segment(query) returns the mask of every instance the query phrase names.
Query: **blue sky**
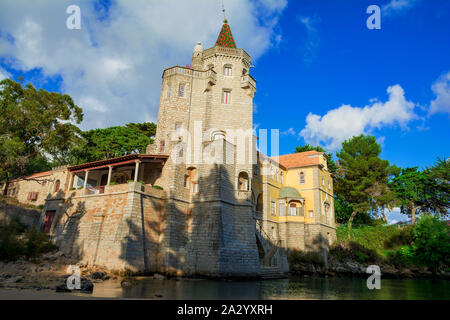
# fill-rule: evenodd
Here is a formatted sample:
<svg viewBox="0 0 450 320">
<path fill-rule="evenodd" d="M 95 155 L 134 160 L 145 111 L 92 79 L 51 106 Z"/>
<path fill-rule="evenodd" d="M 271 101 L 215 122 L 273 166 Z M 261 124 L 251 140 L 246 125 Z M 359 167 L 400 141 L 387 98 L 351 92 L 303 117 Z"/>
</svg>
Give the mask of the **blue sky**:
<svg viewBox="0 0 450 320">
<path fill-rule="evenodd" d="M 298 133 L 305 127 L 305 120 L 309 112 L 322 116 L 344 104 L 360 108 L 371 104 L 370 100 L 375 98 L 382 102 L 389 100 L 386 90 L 389 86 L 400 85 L 404 90 L 406 100 L 415 103 L 413 112 L 417 117 L 402 123 L 397 122 L 366 128 L 363 132 L 375 135 L 383 145 L 383 157 L 400 166 L 421 166 L 431 165 L 437 157 L 448 156 L 450 143 L 449 112 L 448 99 L 446 112 L 440 112 L 429 115 L 429 105 L 436 97 L 431 87 L 436 80 L 450 70 L 449 11 L 450 5 L 448 1 L 419 1 L 409 9 L 387 17 L 382 14 L 381 30 L 369 30 L 366 26 L 366 8 L 377 1 L 294 1 L 290 2 L 279 22 L 283 38 L 279 45 L 260 58 L 252 71 L 258 81 L 258 93 L 255 99 L 257 106 L 255 121 L 262 127 L 279 127 L 282 132 L 291 129 L 285 136 L 281 135 L 280 153 L 291 153 L 295 146 L 305 141 Z M 312 31 L 301 22 L 306 18 L 310 18 Z M 378 1 L 380 7 L 388 1 Z"/>
<path fill-rule="evenodd" d="M 450 2 L 445 0 L 277 0 L 224 0 L 228 19 L 237 44 L 252 55 L 254 68 L 250 71 L 257 81 L 254 120 L 255 128 L 280 129 L 280 154 L 292 153 L 296 146 L 306 143 L 319 144 L 334 153 L 343 140 L 360 133 L 375 135 L 383 148 L 382 157 L 401 167 L 432 165 L 437 157 L 448 157 L 450 144 L 449 116 L 450 112 Z M 0 78 L 21 76 L 38 87 L 70 94 L 84 111 L 83 129 L 121 125 L 128 122 L 156 121 L 162 70 L 168 66 L 189 64 L 193 47 L 199 39 L 206 49 L 214 44 L 222 23 L 221 1 L 203 0 L 181 1 L 96 1 L 44 0 L 37 3 L 21 0 L 3 0 L 0 4 Z M 65 27 L 66 9 L 71 4 L 80 5 L 82 17 L 81 30 L 69 30 Z M 381 30 L 370 30 L 366 27 L 367 7 L 375 4 L 381 8 Z"/>
</svg>

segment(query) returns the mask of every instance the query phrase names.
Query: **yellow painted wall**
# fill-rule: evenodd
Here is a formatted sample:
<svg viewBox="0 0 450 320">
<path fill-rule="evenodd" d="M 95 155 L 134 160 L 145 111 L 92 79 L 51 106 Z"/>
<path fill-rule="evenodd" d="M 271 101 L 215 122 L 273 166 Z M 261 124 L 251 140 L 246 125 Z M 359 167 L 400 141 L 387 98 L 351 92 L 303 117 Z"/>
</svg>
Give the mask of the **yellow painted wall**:
<svg viewBox="0 0 450 320">
<path fill-rule="evenodd" d="M 267 176 L 268 189 L 269 189 L 268 195 L 264 195 L 266 202 L 269 197 L 268 218 L 278 222 L 291 221 L 300 221 L 308 223 L 315 223 L 315 214 L 310 218 L 310 211 L 323 213 L 322 208 L 315 208 L 314 197 L 314 192 L 320 192 L 322 203 L 327 197 L 332 209 L 334 212 L 334 205 L 332 196 L 333 190 L 332 178 L 330 174 L 326 169 L 326 157 L 320 156 L 319 163 L 324 166 L 319 168 L 319 176 L 318 178 L 320 190 L 314 189 L 314 174 L 317 173 L 317 165 L 298 168 L 293 168 L 285 170 L 278 168 L 279 172 L 278 179 L 274 179 L 271 175 Z M 304 217 L 290 216 L 279 216 L 279 205 L 278 200 L 280 188 L 287 186 L 295 188 L 305 200 Z M 262 190 L 262 184 L 263 178 L 261 169 L 263 164 L 259 161 L 258 165 L 260 178 L 258 183 L 257 179 L 253 179 L 252 184 L 256 197 Z M 275 201 L 276 207 L 276 216 L 271 215 L 271 201 Z M 304 172 L 305 176 L 305 183 L 300 185 L 299 176 L 300 171 Z M 279 175 L 282 171 L 284 175 L 284 183 L 281 184 Z M 322 176 L 324 179 L 324 185 L 322 185 Z M 274 166 L 276 172 L 276 165 L 270 164 Z"/>
</svg>

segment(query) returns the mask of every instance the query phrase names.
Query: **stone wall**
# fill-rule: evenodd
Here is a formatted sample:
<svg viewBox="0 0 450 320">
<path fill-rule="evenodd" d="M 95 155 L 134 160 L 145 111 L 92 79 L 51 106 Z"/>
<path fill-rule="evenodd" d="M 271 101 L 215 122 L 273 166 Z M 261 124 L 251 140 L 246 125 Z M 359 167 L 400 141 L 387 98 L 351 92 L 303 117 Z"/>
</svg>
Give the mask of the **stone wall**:
<svg viewBox="0 0 450 320">
<path fill-rule="evenodd" d="M 24 224 L 29 227 L 35 226 L 39 226 L 39 221 L 41 213 L 41 210 L 24 208 L 6 204 L 0 204 L 0 221 L 8 222 L 16 218 L 20 220 Z"/>
</svg>

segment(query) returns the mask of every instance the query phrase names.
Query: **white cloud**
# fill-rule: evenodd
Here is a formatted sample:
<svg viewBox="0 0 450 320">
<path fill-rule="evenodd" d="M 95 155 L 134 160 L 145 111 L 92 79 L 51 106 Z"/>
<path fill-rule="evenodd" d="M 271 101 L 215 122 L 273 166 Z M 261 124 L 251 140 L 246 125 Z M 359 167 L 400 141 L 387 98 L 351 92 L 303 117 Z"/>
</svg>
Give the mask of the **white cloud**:
<svg viewBox="0 0 450 320">
<path fill-rule="evenodd" d="M 449 113 L 450 115 L 450 72 L 446 72 L 448 73 L 439 78 L 432 86 L 432 90 L 436 96 L 435 100 L 431 101 L 430 106 L 429 113 L 432 114 L 440 112 Z"/>
<path fill-rule="evenodd" d="M 390 211 L 387 209 L 384 210 L 385 215 L 389 225 L 394 224 L 401 221 L 403 222 L 408 220 L 408 216 L 402 214 L 399 207 L 395 207 Z"/>
<path fill-rule="evenodd" d="M 11 76 L 7 71 L 0 67 L 0 81 L 6 78 L 9 78 Z"/>
<path fill-rule="evenodd" d="M 67 7 L 72 4 L 73 0 L 42 0 L 38 2 L 15 0 L 1 0 L 0 5 L 0 57 L 9 67 L 24 71 L 39 69 L 44 76 L 60 76 L 62 80 L 62 91 L 71 95 L 77 104 L 84 109 L 85 116 L 82 128 L 104 127 L 128 122 L 157 121 L 162 70 L 170 66 L 190 64 L 192 51 L 197 41 L 202 41 L 204 48 L 214 46 L 223 20 L 220 2 L 205 0 L 176 1 L 144 0 L 129 1 L 125 0 L 115 0 L 110 8 L 98 9 L 99 4 L 92 1 L 79 2 L 82 20 L 80 30 L 66 29 Z M 276 44 L 281 37 L 275 30 L 280 16 L 288 1 L 265 0 L 256 2 L 249 0 L 227 0 L 226 5 L 226 14 L 238 47 L 244 48 L 255 60 Z"/>
<path fill-rule="evenodd" d="M 302 16 L 298 16 L 298 19 L 305 28 L 307 32 L 306 42 L 303 59 L 304 63 L 309 64 L 315 59 L 320 44 L 320 40 L 316 26 L 319 20 L 316 16 L 312 17 Z"/>
<path fill-rule="evenodd" d="M 409 10 L 417 4 L 420 0 L 391 0 L 390 2 L 386 4 L 382 7 L 382 14 L 388 17 L 396 15 L 401 14 Z"/>
<path fill-rule="evenodd" d="M 306 127 L 300 132 L 300 136 L 304 138 L 305 142 L 314 145 L 324 145 L 327 150 L 334 150 L 338 149 L 343 141 L 352 137 L 363 133 L 367 134 L 374 129 L 397 124 L 405 128 L 408 122 L 418 117 L 414 112 L 415 104 L 406 100 L 404 91 L 400 85 L 395 85 L 388 87 L 389 100 L 383 103 L 378 101 L 363 107 L 353 107 L 349 105 L 343 105 L 329 111 L 323 116 L 309 113 L 306 119 Z"/>
<path fill-rule="evenodd" d="M 280 132 L 280 135 L 284 135 L 288 136 L 292 135 L 290 136 L 295 136 L 296 134 L 295 130 L 292 128 L 288 128 L 290 129 Z"/>
</svg>

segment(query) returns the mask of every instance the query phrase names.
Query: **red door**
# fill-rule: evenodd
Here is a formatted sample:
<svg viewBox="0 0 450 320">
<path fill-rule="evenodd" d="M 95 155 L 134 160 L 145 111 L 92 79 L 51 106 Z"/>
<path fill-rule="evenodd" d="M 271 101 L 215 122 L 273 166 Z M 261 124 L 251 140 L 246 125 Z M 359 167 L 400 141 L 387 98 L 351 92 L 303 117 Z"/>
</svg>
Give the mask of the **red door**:
<svg viewBox="0 0 450 320">
<path fill-rule="evenodd" d="M 43 232 L 48 233 L 50 232 L 50 227 L 51 229 L 52 224 L 56 211 L 47 211 L 44 219 Z"/>
</svg>

